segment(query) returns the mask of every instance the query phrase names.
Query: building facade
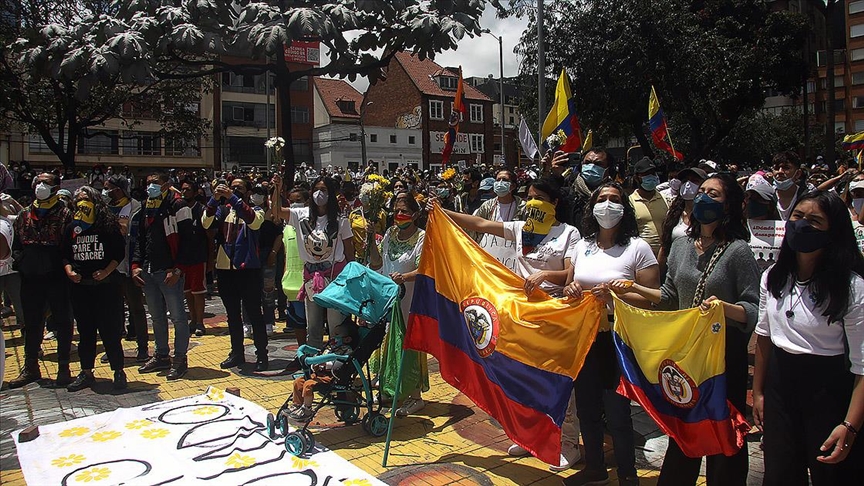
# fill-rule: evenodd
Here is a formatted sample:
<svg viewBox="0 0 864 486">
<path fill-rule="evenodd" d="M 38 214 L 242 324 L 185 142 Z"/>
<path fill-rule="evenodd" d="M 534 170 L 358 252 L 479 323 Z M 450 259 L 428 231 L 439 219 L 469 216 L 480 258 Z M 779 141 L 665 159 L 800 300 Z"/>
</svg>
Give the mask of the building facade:
<svg viewBox="0 0 864 486">
<path fill-rule="evenodd" d="M 531 163 L 531 159 L 523 153 L 518 138 L 518 129 L 521 117 L 519 110 L 521 94 L 515 78 L 504 78 L 503 86 L 501 80 L 490 75 L 486 78 L 480 77 L 466 78 L 466 81 L 494 101 L 493 110 L 494 141 L 493 146 L 495 164 L 513 166 Z M 501 102 L 501 96 L 502 86 L 504 94 L 503 106 Z M 505 124 L 502 141 L 501 123 Z"/>
<path fill-rule="evenodd" d="M 458 83 L 458 69 L 444 68 L 429 59 L 422 60 L 408 53 L 400 52 L 395 55 L 387 69 L 386 78 L 380 80 L 368 88 L 365 100 L 369 107 L 363 117 L 367 133 L 370 137 L 369 146 L 373 146 L 371 139 L 374 129 L 418 130 L 421 154 L 418 168 L 425 169 L 440 167 L 442 151 Z M 451 165 L 494 164 L 493 100 L 466 82 L 464 92 L 469 116 L 460 124 L 460 130 L 451 157 Z M 400 144 L 399 133 L 386 133 L 388 142 L 395 136 L 396 144 Z M 403 137 L 418 136 L 405 131 Z"/>
</svg>

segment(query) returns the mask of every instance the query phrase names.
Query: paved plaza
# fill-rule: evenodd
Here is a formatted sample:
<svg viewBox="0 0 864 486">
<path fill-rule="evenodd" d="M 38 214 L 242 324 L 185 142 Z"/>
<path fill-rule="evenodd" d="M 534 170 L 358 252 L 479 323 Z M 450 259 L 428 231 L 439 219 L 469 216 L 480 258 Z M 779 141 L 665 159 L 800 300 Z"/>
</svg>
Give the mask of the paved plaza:
<svg viewBox="0 0 864 486">
<path fill-rule="evenodd" d="M 387 468 L 382 466 L 385 439 L 367 435 L 360 424 L 349 426 L 337 421 L 331 409 L 325 408 L 317 416 L 312 426 L 316 440 L 365 471 L 392 485 L 556 485 L 585 465 L 580 463 L 567 472 L 551 473 L 545 464 L 533 457 L 517 458 L 508 456 L 506 450 L 511 443 L 497 423 L 460 393 L 442 380 L 437 371 L 437 361 L 430 359 L 430 391 L 424 395 L 427 406 L 413 417 L 396 419 Z M 218 365 L 228 354 L 229 340 L 221 301 L 215 297 L 207 301 L 206 336 L 190 338 L 189 372 L 183 380 L 167 382 L 163 374 L 139 374 L 134 360 L 135 344 L 124 341 L 129 388 L 121 392 L 112 390 L 110 368 L 97 361 L 95 387 L 75 393 L 51 387 L 51 382 L 45 379 L 21 389 L 0 391 L 0 485 L 25 485 L 11 432 L 31 425 L 48 424 L 158 401 L 201 394 L 210 386 L 240 388 L 241 396 L 275 412 L 292 390 L 289 377 L 253 377 L 254 349 L 247 339 L 247 366 L 242 369 L 221 370 Z M 636 439 L 639 474 L 643 485 L 655 485 L 667 440 L 642 409 L 634 404 L 632 408 Z M 23 361 L 23 338 L 13 319 L 7 319 L 3 334 L 6 341 L 6 382 L 16 376 Z M 289 335 L 278 332 L 270 339 L 271 370 L 283 367 L 293 358 L 296 342 Z M 757 435 L 748 436 L 751 458 L 750 485 L 761 484 L 762 464 Z M 54 378 L 56 369 L 55 341 L 46 340 L 43 345 L 45 356 L 41 363 L 43 376 Z M 611 484 L 616 484 L 611 443 L 607 435 L 607 461 L 610 467 Z M 72 363 L 73 375 L 77 373 L 77 363 Z M 285 325 L 277 322 L 277 332 Z"/>
</svg>

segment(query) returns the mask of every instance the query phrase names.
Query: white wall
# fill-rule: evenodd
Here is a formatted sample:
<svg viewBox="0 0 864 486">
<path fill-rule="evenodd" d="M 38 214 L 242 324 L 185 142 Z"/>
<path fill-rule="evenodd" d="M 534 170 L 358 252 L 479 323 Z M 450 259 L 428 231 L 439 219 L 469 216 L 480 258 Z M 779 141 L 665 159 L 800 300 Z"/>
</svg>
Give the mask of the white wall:
<svg viewBox="0 0 864 486">
<path fill-rule="evenodd" d="M 401 129 L 382 127 L 365 127 L 366 135 L 367 160 L 371 159 L 379 163 L 380 168 L 385 168 L 394 163 L 399 165 L 416 164 L 420 168 L 422 159 L 422 135 L 420 129 Z M 362 151 L 360 139 L 360 127 L 356 124 L 332 124 L 315 128 L 313 132 L 313 157 L 317 169 L 329 165 L 347 167 L 349 162 L 355 162 L 362 166 Z M 396 135 L 396 143 L 390 143 L 390 135 Z M 356 141 L 349 140 L 351 133 L 356 134 Z M 413 137 L 414 144 L 409 144 L 409 137 Z"/>
</svg>

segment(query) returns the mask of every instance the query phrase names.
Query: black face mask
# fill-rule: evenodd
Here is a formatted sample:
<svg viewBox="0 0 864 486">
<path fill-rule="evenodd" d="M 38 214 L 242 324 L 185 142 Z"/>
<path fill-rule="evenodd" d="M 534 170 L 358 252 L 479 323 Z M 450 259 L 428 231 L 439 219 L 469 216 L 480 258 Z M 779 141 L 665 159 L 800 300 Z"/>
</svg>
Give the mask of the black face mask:
<svg viewBox="0 0 864 486">
<path fill-rule="evenodd" d="M 747 215 L 749 219 L 754 219 L 767 216 L 770 210 L 770 206 L 766 203 L 750 201 L 747 205 Z"/>
<path fill-rule="evenodd" d="M 786 232 L 785 238 L 791 249 L 797 252 L 804 253 L 810 253 L 825 248 L 831 241 L 830 232 L 814 229 L 808 220 L 802 219 L 795 221 L 787 221 L 785 226 Z"/>
</svg>

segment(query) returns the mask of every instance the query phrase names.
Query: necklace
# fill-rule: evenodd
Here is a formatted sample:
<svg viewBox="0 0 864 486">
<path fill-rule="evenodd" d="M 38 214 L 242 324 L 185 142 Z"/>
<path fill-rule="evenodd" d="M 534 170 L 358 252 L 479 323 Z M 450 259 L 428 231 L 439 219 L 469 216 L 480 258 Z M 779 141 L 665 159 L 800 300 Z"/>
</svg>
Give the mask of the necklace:
<svg viewBox="0 0 864 486">
<path fill-rule="evenodd" d="M 795 279 L 791 290 L 791 295 L 794 295 L 796 293 L 796 289 L 798 289 L 798 297 L 796 301 L 790 305 L 789 309 L 784 313 L 789 320 L 795 316 L 794 310 L 801 302 L 803 298 L 804 292 L 807 288 L 809 286 L 810 280 L 805 281 L 801 282 Z"/>
</svg>

